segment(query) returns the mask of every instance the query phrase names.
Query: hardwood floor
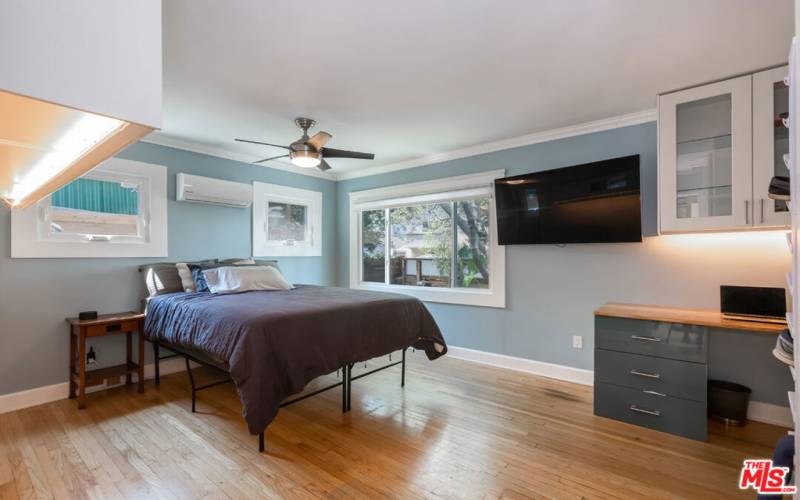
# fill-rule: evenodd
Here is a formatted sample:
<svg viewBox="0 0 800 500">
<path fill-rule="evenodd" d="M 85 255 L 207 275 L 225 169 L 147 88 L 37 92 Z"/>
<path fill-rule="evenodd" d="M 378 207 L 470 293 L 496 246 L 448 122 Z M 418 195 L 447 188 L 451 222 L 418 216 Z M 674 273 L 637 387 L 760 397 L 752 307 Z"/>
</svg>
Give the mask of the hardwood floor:
<svg viewBox="0 0 800 500">
<path fill-rule="evenodd" d="M 121 388 L 89 395 L 89 408 L 79 411 L 74 401 L 66 400 L 0 415 L 0 498 L 284 498 L 288 497 L 393 498 L 439 497 L 450 498 L 728 498 L 740 494 L 735 485 L 744 457 L 767 457 L 785 429 L 756 423 L 727 432 L 713 425 L 709 443 L 697 442 L 592 416 L 592 388 L 446 358 L 429 363 L 420 353 L 410 355 L 406 388 L 399 387 L 399 366 L 354 382 L 352 412 L 342 416 L 340 392 L 335 390 L 283 409 L 267 431 L 267 453 L 258 454 L 256 437 L 248 435 L 233 386 L 225 384 L 199 393 L 197 414 L 191 414 L 187 377 L 183 372 L 164 377 L 158 389 L 148 380 L 146 395 L 137 395 L 134 388 Z"/>
</svg>

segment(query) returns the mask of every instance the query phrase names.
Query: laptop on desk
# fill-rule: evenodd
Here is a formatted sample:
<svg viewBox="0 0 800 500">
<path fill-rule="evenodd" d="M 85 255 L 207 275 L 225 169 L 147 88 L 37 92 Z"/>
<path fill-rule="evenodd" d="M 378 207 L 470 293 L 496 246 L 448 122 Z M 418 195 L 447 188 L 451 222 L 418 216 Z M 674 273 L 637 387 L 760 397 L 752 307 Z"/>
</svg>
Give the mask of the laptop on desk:
<svg viewBox="0 0 800 500">
<path fill-rule="evenodd" d="M 722 285 L 720 289 L 721 297 L 721 310 L 723 317 L 727 319 L 782 324 L 786 324 L 786 298 L 785 289 L 781 288 L 733 286 Z"/>
</svg>

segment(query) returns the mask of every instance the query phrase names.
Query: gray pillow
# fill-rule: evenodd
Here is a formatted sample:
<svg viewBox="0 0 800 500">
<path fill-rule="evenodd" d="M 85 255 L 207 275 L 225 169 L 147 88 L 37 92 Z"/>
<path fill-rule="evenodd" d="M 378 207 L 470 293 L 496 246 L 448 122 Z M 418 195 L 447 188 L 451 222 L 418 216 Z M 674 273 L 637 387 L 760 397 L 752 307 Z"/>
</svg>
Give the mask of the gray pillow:
<svg viewBox="0 0 800 500">
<path fill-rule="evenodd" d="M 143 274 L 147 290 L 150 297 L 169 293 L 182 292 L 184 291 L 175 263 L 153 263 L 141 266 L 140 270 Z"/>
</svg>

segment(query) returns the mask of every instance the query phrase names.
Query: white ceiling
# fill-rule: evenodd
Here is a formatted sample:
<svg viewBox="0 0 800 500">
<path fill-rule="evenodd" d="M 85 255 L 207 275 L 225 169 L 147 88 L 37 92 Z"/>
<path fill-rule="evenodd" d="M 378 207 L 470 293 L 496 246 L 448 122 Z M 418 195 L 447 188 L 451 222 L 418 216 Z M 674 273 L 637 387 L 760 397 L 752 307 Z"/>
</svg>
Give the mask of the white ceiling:
<svg viewBox="0 0 800 500">
<path fill-rule="evenodd" d="M 335 1 L 169 0 L 164 3 L 164 127 L 152 140 L 249 161 L 281 153 L 278 149 L 234 143 L 235 136 L 288 145 L 300 135 L 292 120 L 299 115 L 317 119 L 317 128 L 334 134 L 329 147 L 375 152 L 375 161 L 331 159 L 334 171 L 349 176 L 370 168 L 392 165 L 481 144 L 654 108 L 657 93 L 785 62 L 793 30 L 792 0 L 477 0 Z"/>
</svg>

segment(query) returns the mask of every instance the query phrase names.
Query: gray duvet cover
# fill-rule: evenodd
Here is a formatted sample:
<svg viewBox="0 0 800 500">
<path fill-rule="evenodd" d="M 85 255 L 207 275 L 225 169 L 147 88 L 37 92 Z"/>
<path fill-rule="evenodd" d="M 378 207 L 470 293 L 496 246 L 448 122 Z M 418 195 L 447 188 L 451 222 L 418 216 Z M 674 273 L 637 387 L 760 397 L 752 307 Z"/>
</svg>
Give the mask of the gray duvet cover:
<svg viewBox="0 0 800 500">
<path fill-rule="evenodd" d="M 152 297 L 148 305 L 144 332 L 147 339 L 164 341 L 178 346 L 200 351 L 227 368 L 235 384 L 244 408 L 243 412 L 251 434 L 260 433 L 275 418 L 282 400 L 301 391 L 314 378 L 334 371 L 348 363 L 363 361 L 408 347 L 424 350 L 431 361 L 446 352 L 445 342 L 436 323 L 422 302 L 415 298 L 398 294 L 304 285 L 298 285 L 295 289 L 284 291 L 258 291 L 224 295 L 205 293 L 175 293 Z"/>
</svg>

